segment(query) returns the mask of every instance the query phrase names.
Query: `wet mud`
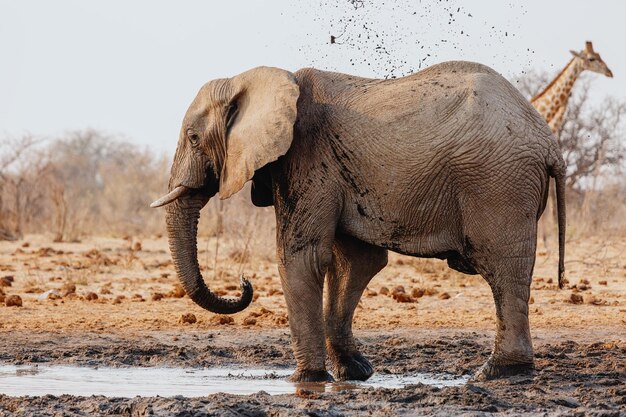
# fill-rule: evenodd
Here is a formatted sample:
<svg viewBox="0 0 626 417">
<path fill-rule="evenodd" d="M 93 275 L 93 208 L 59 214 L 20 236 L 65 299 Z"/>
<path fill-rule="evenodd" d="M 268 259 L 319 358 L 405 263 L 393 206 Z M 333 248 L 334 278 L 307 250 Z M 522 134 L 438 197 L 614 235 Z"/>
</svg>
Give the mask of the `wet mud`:
<svg viewBox="0 0 626 417">
<path fill-rule="evenodd" d="M 626 342 L 611 339 L 620 329 L 600 329 L 597 335 L 574 335 L 566 331 L 546 332 L 536 336 L 536 371 L 531 375 L 478 383 L 471 382 L 457 387 L 439 387 L 417 384 L 398 389 L 374 388 L 350 389 L 326 392 L 311 386 L 298 386 L 295 394 L 271 395 L 263 391 L 250 395 L 215 394 L 198 397 L 121 397 L 53 395 L 34 397 L 11 397 L 0 394 L 0 415 L 45 415 L 202 416 L 213 415 L 236 416 L 303 415 L 337 416 L 378 415 L 482 415 L 486 413 L 553 415 L 589 415 L 618 416 L 626 414 Z M 289 345 L 288 333 L 284 330 L 244 331 L 234 329 L 183 333 L 148 332 L 131 336 L 110 334 L 74 334 L 1 332 L 0 362 L 10 364 L 66 364 L 86 366 L 171 366 L 197 368 L 218 366 L 287 369 L 295 365 Z M 378 374 L 443 373 L 460 376 L 473 374 L 488 357 L 493 335 L 489 332 L 404 330 L 400 331 L 362 331 L 358 334 L 363 352 L 373 361 Z"/>
</svg>

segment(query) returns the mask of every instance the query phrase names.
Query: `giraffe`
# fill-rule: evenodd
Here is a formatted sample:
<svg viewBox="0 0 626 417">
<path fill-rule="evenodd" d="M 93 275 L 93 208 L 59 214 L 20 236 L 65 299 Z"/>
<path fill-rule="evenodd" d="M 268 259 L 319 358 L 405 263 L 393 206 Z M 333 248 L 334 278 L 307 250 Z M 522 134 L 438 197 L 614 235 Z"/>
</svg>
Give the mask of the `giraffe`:
<svg viewBox="0 0 626 417">
<path fill-rule="evenodd" d="M 539 93 L 531 99 L 531 103 L 547 122 L 552 131 L 558 139 L 568 102 L 574 83 L 582 72 L 587 70 L 599 73 L 612 78 L 613 76 L 612 72 L 601 58 L 599 53 L 593 50 L 592 42 L 587 41 L 583 50 L 579 52 L 570 51 L 573 57 L 559 74 Z"/>
<path fill-rule="evenodd" d="M 560 146 L 560 133 L 569 98 L 571 94 L 574 83 L 582 72 L 587 70 L 602 74 L 612 79 L 613 74 L 597 52 L 593 50 L 592 42 L 587 41 L 583 50 L 579 52 L 570 50 L 573 57 L 555 78 L 539 93 L 531 99 L 531 103 L 547 122 Z M 553 229 L 554 194 L 553 196 L 552 186 L 547 204 L 546 211 L 549 215 L 542 216 L 540 222 L 541 234 L 546 250 L 550 253 L 550 246 L 548 242 L 548 231 Z"/>
</svg>

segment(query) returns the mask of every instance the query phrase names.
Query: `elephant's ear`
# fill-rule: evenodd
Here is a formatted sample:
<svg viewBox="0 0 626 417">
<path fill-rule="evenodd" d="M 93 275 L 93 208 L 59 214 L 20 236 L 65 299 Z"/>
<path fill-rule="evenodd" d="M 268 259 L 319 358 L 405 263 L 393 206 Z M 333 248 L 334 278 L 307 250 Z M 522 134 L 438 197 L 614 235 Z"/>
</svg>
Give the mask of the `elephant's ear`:
<svg viewBox="0 0 626 417">
<path fill-rule="evenodd" d="M 259 67 L 238 75 L 230 80 L 234 96 L 231 108 L 234 113 L 234 119 L 228 129 L 226 141 L 226 156 L 220 177 L 220 198 L 225 199 L 237 192 L 252 178 L 256 170 L 277 159 L 288 151 L 293 138 L 293 128 L 297 113 L 296 105 L 299 94 L 299 89 L 294 76 L 290 72 L 276 68 Z"/>
</svg>

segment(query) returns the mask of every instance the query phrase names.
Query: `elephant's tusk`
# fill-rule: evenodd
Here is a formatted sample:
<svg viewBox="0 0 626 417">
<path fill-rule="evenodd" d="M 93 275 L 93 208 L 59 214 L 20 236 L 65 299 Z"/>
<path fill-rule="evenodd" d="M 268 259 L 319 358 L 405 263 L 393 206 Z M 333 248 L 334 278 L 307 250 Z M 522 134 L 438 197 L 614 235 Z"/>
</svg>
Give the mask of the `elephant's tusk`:
<svg viewBox="0 0 626 417">
<path fill-rule="evenodd" d="M 155 208 L 163 206 L 168 204 L 176 200 L 188 192 L 190 189 L 182 185 L 177 187 L 166 195 L 165 195 L 151 203 L 150 206 L 151 208 Z"/>
</svg>

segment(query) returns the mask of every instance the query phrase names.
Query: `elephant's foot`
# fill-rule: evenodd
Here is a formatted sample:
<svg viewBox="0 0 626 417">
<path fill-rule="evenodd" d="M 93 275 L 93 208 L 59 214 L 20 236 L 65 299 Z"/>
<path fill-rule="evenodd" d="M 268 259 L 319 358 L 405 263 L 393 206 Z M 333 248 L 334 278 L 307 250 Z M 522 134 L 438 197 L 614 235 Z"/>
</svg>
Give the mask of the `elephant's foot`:
<svg viewBox="0 0 626 417">
<path fill-rule="evenodd" d="M 356 380 L 365 381 L 375 372 L 370 362 L 358 351 L 354 351 L 352 352 L 344 352 L 335 355 L 331 355 L 331 360 L 333 364 L 333 374 L 337 380 Z"/>
<path fill-rule="evenodd" d="M 315 382 L 333 382 L 334 380 L 332 376 L 325 370 L 306 370 L 296 369 L 296 371 L 289 377 L 289 381 L 294 383 Z"/>
<path fill-rule="evenodd" d="M 534 364 L 532 361 L 524 363 L 520 363 L 504 364 L 498 363 L 491 358 L 477 371 L 477 372 L 472 379 L 474 381 L 483 381 L 519 375 L 529 375 L 533 373 L 534 369 Z"/>
</svg>

